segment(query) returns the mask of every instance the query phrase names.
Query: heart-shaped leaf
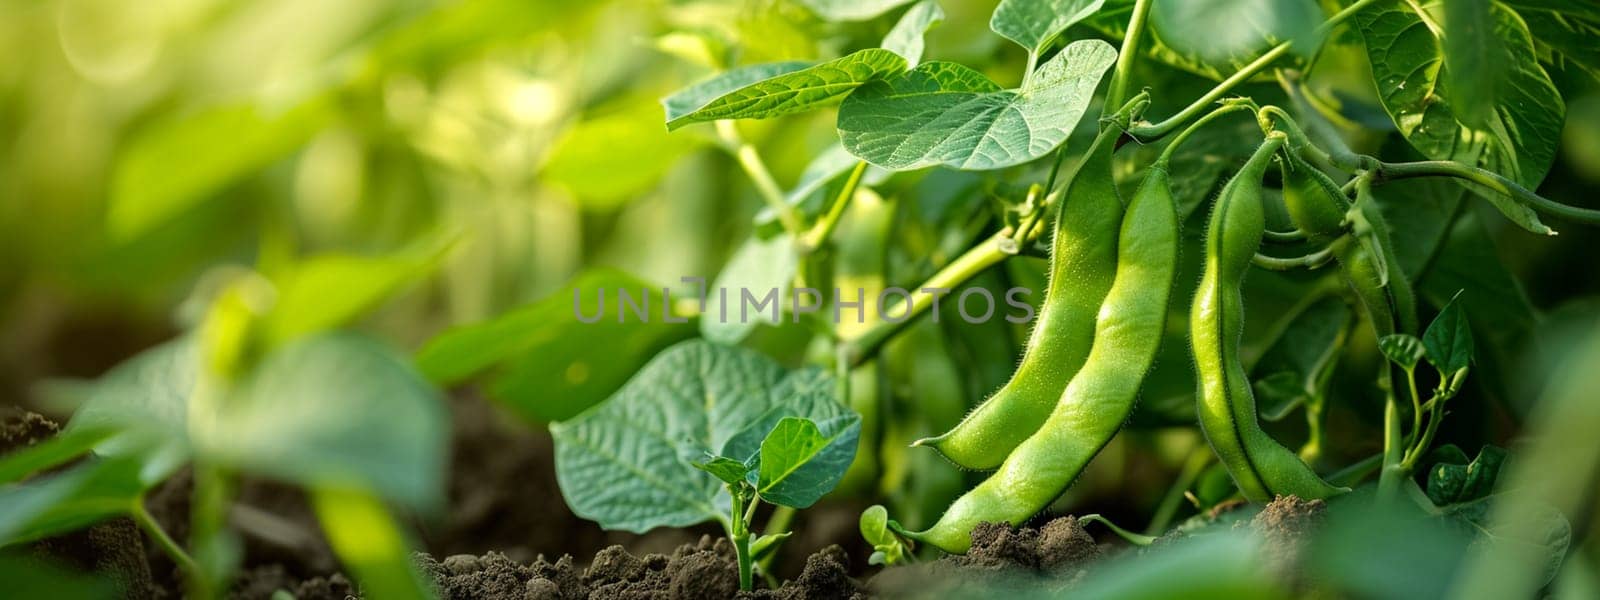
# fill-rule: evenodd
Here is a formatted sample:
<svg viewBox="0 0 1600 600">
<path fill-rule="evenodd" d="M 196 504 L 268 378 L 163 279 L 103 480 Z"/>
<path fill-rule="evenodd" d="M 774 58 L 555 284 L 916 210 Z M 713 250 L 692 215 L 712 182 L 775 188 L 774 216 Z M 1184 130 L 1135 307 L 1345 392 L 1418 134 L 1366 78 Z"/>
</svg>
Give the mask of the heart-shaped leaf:
<svg viewBox="0 0 1600 600">
<path fill-rule="evenodd" d="M 775 413 L 822 421 L 849 412 L 836 398 L 832 379 L 816 368 L 790 372 L 761 353 L 692 339 L 662 351 L 606 402 L 571 420 L 550 425 L 555 444 L 557 477 L 563 496 L 574 512 L 607 528 L 641 532 L 660 526 L 685 526 L 723 517 L 731 502 L 721 479 L 693 465 L 703 461 L 706 449 L 721 449 L 719 454 L 736 459 L 754 454 L 770 426 L 747 452 L 732 452 L 734 438 Z"/>
<path fill-rule="evenodd" d="M 857 449 L 861 420 L 859 415 L 847 414 L 817 423 L 807 419 L 792 417 L 782 418 L 762 443 L 757 471 L 756 491 L 762 499 L 775 504 L 797 508 L 807 508 L 836 486 L 853 460 Z"/>
<path fill-rule="evenodd" d="M 949 62 L 926 62 L 908 73 L 863 86 L 841 104 L 837 125 L 844 147 L 857 157 L 890 170 L 908 170 L 941 164 L 963 170 L 989 170 L 1025 163 L 1048 154 L 1063 142 L 1082 116 L 1104 72 L 1116 61 L 1116 50 L 1100 40 L 1075 41 L 1038 68 L 1020 90 L 1003 90 L 975 70 Z"/>
<path fill-rule="evenodd" d="M 1473 335 L 1464 310 L 1459 301 L 1459 293 L 1440 312 L 1424 333 L 1422 342 L 1426 348 L 1427 359 L 1447 378 L 1468 367 L 1474 350 Z"/>
</svg>

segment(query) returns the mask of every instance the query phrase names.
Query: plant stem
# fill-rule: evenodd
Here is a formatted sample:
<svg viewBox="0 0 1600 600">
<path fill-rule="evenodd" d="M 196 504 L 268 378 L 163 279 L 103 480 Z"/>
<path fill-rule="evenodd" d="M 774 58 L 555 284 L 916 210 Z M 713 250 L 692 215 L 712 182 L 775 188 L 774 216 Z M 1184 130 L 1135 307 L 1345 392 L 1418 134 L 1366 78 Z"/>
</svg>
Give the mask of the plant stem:
<svg viewBox="0 0 1600 600">
<path fill-rule="evenodd" d="M 862 161 L 857 164 L 848 177 L 844 186 L 830 207 L 828 212 L 809 230 L 800 242 L 800 248 L 802 252 L 808 253 L 816 250 L 827 241 L 836 227 L 844 211 L 855 194 L 865 171 L 868 166 L 868 162 Z"/>
<path fill-rule="evenodd" d="M 731 525 L 729 529 L 729 536 L 735 548 L 738 568 L 740 589 L 747 592 L 753 588 L 752 564 L 749 525 L 747 517 L 746 502 L 750 502 L 752 509 L 756 500 L 748 497 L 744 492 L 730 485 L 730 492 L 732 496 Z"/>
<path fill-rule="evenodd" d="M 1168 164 L 1176 149 L 1188 140 L 1191 135 L 1211 122 L 1230 113 L 1251 109 L 1250 105 L 1243 103 L 1231 103 L 1215 109 L 1200 118 L 1181 132 L 1170 142 L 1157 159 L 1156 164 L 1163 165 Z"/>
<path fill-rule="evenodd" d="M 1002 243 L 1012 238 L 1005 230 L 991 236 L 958 257 L 919 286 L 909 292 L 910 301 L 905 313 L 893 321 L 886 319 L 879 321 L 863 332 L 853 337 L 841 340 L 840 349 L 843 361 L 851 367 L 858 365 L 873 354 L 878 347 L 928 309 L 939 295 L 949 293 L 973 277 L 1010 255 L 1002 249 Z M 903 303 L 889 307 L 886 313 L 893 314 Z"/>
<path fill-rule="evenodd" d="M 798 210 L 787 202 L 781 188 L 776 182 L 755 148 L 744 140 L 731 120 L 715 121 L 716 130 L 724 145 L 725 149 L 731 153 L 751 180 L 765 203 L 775 211 L 784 229 L 796 239 L 803 233 L 803 227 Z"/>
<path fill-rule="evenodd" d="M 1538 211 L 1586 225 L 1600 225 L 1600 210 L 1575 207 L 1549 200 L 1494 172 L 1452 161 L 1422 161 L 1402 163 L 1388 163 L 1369 156 L 1359 156 L 1360 162 L 1356 167 L 1371 170 L 1377 181 L 1439 176 L 1457 178 L 1483 186 L 1495 192 L 1507 195 L 1517 201 Z"/>
<path fill-rule="evenodd" d="M 1437 405 L 1434 399 L 1430 399 L 1429 403 L 1434 406 L 1430 412 L 1429 421 L 1420 438 L 1408 451 L 1401 464 L 1402 471 L 1408 474 L 1413 471 L 1422 454 L 1428 449 L 1432 442 L 1442 421 L 1444 411 L 1442 406 Z"/>
<path fill-rule="evenodd" d="M 196 562 L 160 525 L 149 512 L 144 503 L 145 498 L 141 497 L 134 500 L 130 513 L 131 517 L 138 526 L 145 531 L 188 577 L 192 581 L 199 582 L 202 576 L 200 567 Z M 196 595 L 210 594 L 209 589 L 203 588 Z"/>
<path fill-rule="evenodd" d="M 1410 432 L 1406 437 L 1406 444 L 1409 446 L 1420 432 L 1422 427 L 1422 414 L 1423 410 L 1416 382 L 1415 371 L 1415 367 L 1405 368 L 1408 384 L 1409 392 L 1413 406 L 1413 426 Z"/>
<path fill-rule="evenodd" d="M 1391 392 L 1385 403 L 1384 453 L 1378 488 L 1378 496 L 1386 501 L 1394 498 L 1406 473 L 1402 466 L 1402 442 L 1400 432 L 1400 421 L 1395 400 Z"/>
<path fill-rule="evenodd" d="M 1243 84 L 1289 52 L 1293 46 L 1292 42 L 1283 42 L 1270 49 L 1175 115 L 1159 123 L 1142 125 L 1131 128 L 1130 133 L 1139 139 L 1147 141 L 1163 137 L 1179 126 L 1198 116 L 1206 107 L 1220 99 L 1238 85 Z M 1318 27 L 1317 36 L 1325 35 L 1333 28 L 1366 7 L 1382 0 L 1359 0 L 1330 18 Z"/>
<path fill-rule="evenodd" d="M 1158 506 L 1144 533 L 1151 535 L 1159 535 L 1165 532 L 1181 506 L 1184 499 L 1184 495 L 1210 464 L 1214 458 L 1214 454 L 1209 445 L 1201 440 L 1189 454 L 1178 476 Z"/>
<path fill-rule="evenodd" d="M 1139 48 L 1152 0 L 1136 0 L 1130 18 L 1118 58 L 1112 81 L 1109 87 L 1104 105 L 1106 112 L 1115 107 L 1121 106 L 1127 95 L 1127 90 L 1133 64 L 1139 52 Z"/>
</svg>

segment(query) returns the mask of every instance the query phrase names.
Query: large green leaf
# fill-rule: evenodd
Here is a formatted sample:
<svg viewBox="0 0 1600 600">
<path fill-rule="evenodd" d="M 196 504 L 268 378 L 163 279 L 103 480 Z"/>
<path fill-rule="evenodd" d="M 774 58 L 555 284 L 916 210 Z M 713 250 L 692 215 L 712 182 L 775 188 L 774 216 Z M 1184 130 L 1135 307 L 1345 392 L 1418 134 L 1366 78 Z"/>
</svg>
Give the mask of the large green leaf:
<svg viewBox="0 0 1600 600">
<path fill-rule="evenodd" d="M 1569 63 L 1587 72 L 1591 77 L 1600 78 L 1600 44 L 1595 43 L 1596 36 L 1600 36 L 1600 5 L 1575 2 L 1562 2 L 1559 9 L 1553 3 L 1529 2 L 1512 2 L 1528 27 L 1542 60 L 1559 64 Z M 1539 5 L 1552 4 L 1549 9 L 1536 9 L 1519 5 Z"/>
<path fill-rule="evenodd" d="M 1021 164 L 1048 154 L 1063 142 L 1085 112 L 1103 73 L 1115 62 L 1116 52 L 1109 44 L 1095 39 L 1074 42 L 1041 66 L 1020 90 L 1004 90 L 971 68 L 948 62 L 930 62 L 900 76 L 864 86 L 849 96 L 841 106 L 837 125 L 844 147 L 856 156 L 890 170 L 906 170 L 942 164 L 963 170 L 986 170 Z"/>
<path fill-rule="evenodd" d="M 818 423 L 803 418 L 789 417 L 780 420 L 761 443 L 755 485 L 756 491 L 762 499 L 775 504 L 797 508 L 808 508 L 836 486 L 852 462 L 856 452 L 861 428 L 861 416 L 847 413 Z"/>
<path fill-rule="evenodd" d="M 818 16 L 830 21 L 859 21 L 874 18 L 896 7 L 907 3 L 912 0 L 798 0 L 800 4 L 804 5 Z"/>
<path fill-rule="evenodd" d="M 812 64 L 804 61 L 787 61 L 783 62 L 754 64 L 736 68 L 713 75 L 686 87 L 662 99 L 661 103 L 670 129 L 673 121 L 685 118 L 717 99 L 740 89 L 760 82 L 805 69 Z"/>
<path fill-rule="evenodd" d="M 738 435 L 775 417 L 794 416 L 818 421 L 844 414 L 847 409 L 834 398 L 834 384 L 824 372 L 814 369 L 791 372 L 755 351 L 694 340 L 675 345 L 657 356 L 608 401 L 573 419 L 549 426 L 555 441 L 557 476 L 564 498 L 575 513 L 606 528 L 642 532 L 660 526 L 680 527 L 721 518 L 730 503 L 721 480 L 694 465 L 703 462 L 707 451 L 718 451 L 723 456 L 749 456 L 751 446 L 728 443 Z M 758 449 L 768 427 L 755 442 Z"/>
<path fill-rule="evenodd" d="M 112 238 L 125 242 L 148 233 L 213 196 L 234 181 L 263 168 L 297 150 L 332 117 L 333 105 L 326 96 L 316 96 L 288 108 L 270 108 L 249 103 L 217 106 L 177 120 L 156 124 L 136 135 L 118 155 L 113 168 L 107 223 Z"/>
<path fill-rule="evenodd" d="M 790 298 L 790 286 L 796 270 L 796 254 L 793 239 L 785 233 L 765 240 L 753 235 L 738 249 L 708 289 L 704 313 L 700 320 L 700 330 L 705 339 L 724 344 L 738 344 L 759 324 L 776 325 L 780 323 Z"/>
<path fill-rule="evenodd" d="M 416 363 L 425 376 L 439 385 L 454 385 L 478 376 L 487 381 L 487 394 L 531 422 L 564 421 L 607 398 L 656 352 L 695 333 L 695 326 L 674 307 L 664 306 L 661 288 L 619 271 L 601 269 L 585 272 L 566 287 L 542 299 L 492 319 L 451 329 L 430 340 L 417 354 Z M 646 303 L 646 319 L 622 310 L 620 292 L 625 290 L 633 301 Z M 593 323 L 580 322 L 577 312 L 588 318 L 599 316 Z"/>
<path fill-rule="evenodd" d="M 691 101 L 705 96 L 704 89 L 696 86 L 686 91 L 695 91 L 693 98 L 678 93 L 664 101 L 667 108 L 667 127 L 674 129 L 693 123 L 729 119 L 762 119 L 803 112 L 832 105 L 862 84 L 905 72 L 907 60 L 891 50 L 872 48 L 858 51 L 840 58 L 797 70 L 784 71 L 790 63 L 780 63 L 770 70 L 776 74 L 734 88 L 698 104 Z"/>
<path fill-rule="evenodd" d="M 1377 3 L 1354 17 L 1364 38 L 1383 106 L 1409 143 L 1429 159 L 1452 160 L 1481 166 L 1535 189 L 1551 166 L 1562 128 L 1564 107 L 1561 96 L 1536 59 L 1530 35 L 1520 19 L 1505 7 L 1495 4 L 1493 34 L 1503 50 L 1490 58 L 1504 68 L 1505 78 L 1491 112 L 1480 127 L 1464 121 L 1456 107 L 1458 93 L 1446 84 L 1451 79 L 1440 72 L 1445 68 L 1439 37 L 1404 3 Z M 1512 219 L 1526 225 L 1527 218 L 1519 218 L 1505 200 L 1496 205 Z M 1486 195 L 1492 200 L 1498 200 L 1496 193 Z"/>
<path fill-rule="evenodd" d="M 1098 12 L 1106 0 L 1001 0 L 991 17 L 990 26 L 994 32 L 1017 43 L 1033 55 L 1041 54 L 1045 47 L 1058 35 L 1074 24 Z"/>
<path fill-rule="evenodd" d="M 921 60 L 924 50 L 924 34 L 928 29 L 944 20 L 945 14 L 935 0 L 922 0 L 906 11 L 882 41 L 881 47 L 899 55 L 907 61 L 907 68 L 915 68 Z"/>
</svg>

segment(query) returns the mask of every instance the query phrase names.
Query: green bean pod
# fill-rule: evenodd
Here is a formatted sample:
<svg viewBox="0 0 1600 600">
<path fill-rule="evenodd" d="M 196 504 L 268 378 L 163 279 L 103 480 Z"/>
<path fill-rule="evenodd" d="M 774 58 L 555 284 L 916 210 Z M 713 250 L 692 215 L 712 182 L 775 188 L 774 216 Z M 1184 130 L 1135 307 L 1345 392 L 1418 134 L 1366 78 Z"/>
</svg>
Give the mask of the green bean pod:
<svg viewBox="0 0 1600 600">
<path fill-rule="evenodd" d="M 1307 499 L 1324 498 L 1347 490 L 1326 483 L 1292 452 L 1271 438 L 1259 425 L 1252 388 L 1239 356 L 1243 327 L 1242 283 L 1265 232 L 1262 179 L 1276 152 L 1283 142 L 1283 134 L 1274 132 L 1226 185 L 1216 199 L 1207 230 L 1205 270 L 1190 313 L 1191 342 L 1198 382 L 1198 410 L 1200 424 L 1211 446 L 1246 498 L 1255 501 L 1270 501 L 1274 495 L 1294 495 Z"/>
<path fill-rule="evenodd" d="M 1070 380 L 1087 359 L 1095 330 L 1095 316 L 1112 285 L 1117 260 L 1116 245 L 1123 207 L 1113 179 L 1112 158 L 1123 126 L 1105 124 L 1066 189 L 1056 213 L 1050 260 L 1050 276 L 1044 303 L 1012 379 L 945 434 L 916 441 L 914 445 L 932 447 L 957 466 L 977 470 L 995 469 L 1019 445 L 1045 422 Z"/>
<path fill-rule="evenodd" d="M 1141 384 L 1159 349 L 1177 263 L 1178 221 L 1164 164 L 1153 165 L 1128 208 L 1120 227 L 1114 282 L 1102 306 L 1098 308 L 1092 347 L 1082 368 L 1072 378 L 1042 426 L 1016 448 L 990 477 L 956 501 L 934 526 L 924 531 L 904 533 L 907 537 L 958 554 L 969 549 L 971 532 L 980 522 L 1006 522 L 1017 526 L 1034 515 L 1063 493 L 1095 455 L 1114 437 L 1132 412 Z"/>
</svg>

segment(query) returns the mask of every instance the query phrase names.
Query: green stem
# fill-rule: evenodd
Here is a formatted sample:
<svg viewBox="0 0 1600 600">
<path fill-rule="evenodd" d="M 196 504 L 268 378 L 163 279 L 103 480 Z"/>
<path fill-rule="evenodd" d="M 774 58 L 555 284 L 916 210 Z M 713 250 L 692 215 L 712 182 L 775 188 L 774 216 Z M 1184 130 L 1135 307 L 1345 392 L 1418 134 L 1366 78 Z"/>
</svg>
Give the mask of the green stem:
<svg viewBox="0 0 1600 600">
<path fill-rule="evenodd" d="M 749 591 L 753 589 L 753 576 L 750 546 L 750 536 L 746 501 L 750 502 L 749 507 L 753 508 L 756 501 L 752 498 L 747 498 L 746 494 L 730 485 L 730 491 L 733 500 L 731 514 L 732 521 L 729 532 L 729 536 L 734 545 L 739 574 L 740 590 Z"/>
<path fill-rule="evenodd" d="M 1225 80 L 1175 115 L 1157 124 L 1148 124 L 1132 128 L 1130 132 L 1134 137 L 1148 141 L 1164 136 L 1201 113 L 1206 107 L 1220 99 L 1237 86 L 1246 82 L 1288 53 L 1292 47 L 1292 42 L 1284 42 L 1275 46 Z M 1333 28 L 1368 6 L 1384 0 L 1360 0 L 1339 12 L 1319 26 L 1316 33 L 1319 37 L 1325 35 Z"/>
<path fill-rule="evenodd" d="M 801 241 L 801 252 L 812 252 L 821 247 L 829 238 L 836 227 L 842 215 L 858 188 L 868 163 L 863 161 L 857 164 L 848 177 L 844 186 L 830 207 L 828 212 L 809 230 Z"/>
<path fill-rule="evenodd" d="M 1415 367 L 1404 369 L 1407 377 L 1409 392 L 1413 406 L 1413 425 L 1410 432 L 1406 437 L 1406 443 L 1408 447 L 1414 442 L 1417 435 L 1419 435 L 1422 427 L 1422 416 L 1423 410 L 1416 382 L 1415 371 Z"/>
<path fill-rule="evenodd" d="M 1329 475 L 1325 480 L 1334 485 L 1346 487 L 1353 487 L 1373 471 L 1381 467 L 1385 454 L 1374 454 Z"/>
<path fill-rule="evenodd" d="M 1184 500 L 1184 495 L 1212 462 L 1214 455 L 1209 445 L 1201 441 L 1190 453 L 1177 477 L 1155 511 L 1145 533 L 1151 535 L 1159 535 L 1164 533 L 1176 515 Z"/>
<path fill-rule="evenodd" d="M 1139 48 L 1152 0 L 1136 0 L 1130 18 L 1118 58 L 1113 78 L 1108 90 L 1104 106 L 1109 110 L 1113 107 L 1120 107 L 1126 97 L 1133 64 L 1139 52 Z"/>
<path fill-rule="evenodd" d="M 1331 244 L 1312 253 L 1297 257 L 1283 258 L 1256 253 L 1252 260 L 1253 265 L 1270 270 L 1281 271 L 1286 271 L 1298 269 L 1317 269 L 1332 261 L 1335 244 Z"/>
<path fill-rule="evenodd" d="M 1079 522 L 1092 523 L 1098 523 L 1105 526 L 1118 536 L 1132 544 L 1143 547 L 1151 545 L 1156 540 L 1155 536 L 1141 534 L 1130 531 L 1118 526 L 1109 520 L 1098 514 L 1088 514 L 1078 518 Z"/>
<path fill-rule="evenodd" d="M 755 148 L 744 140 L 731 120 L 715 121 L 716 130 L 725 147 L 735 158 L 752 182 L 765 203 L 774 210 L 785 231 L 798 240 L 804 230 L 798 210 L 787 202 L 781 188 L 776 182 Z"/>
<path fill-rule="evenodd" d="M 1444 411 L 1442 406 L 1435 405 L 1430 412 L 1428 424 L 1424 430 L 1421 437 L 1408 451 L 1400 466 L 1401 470 L 1407 474 L 1412 472 L 1423 453 L 1427 451 L 1433 440 L 1442 421 Z M 1434 404 L 1432 399 L 1429 404 Z"/>
<path fill-rule="evenodd" d="M 1403 452 L 1398 411 L 1392 392 L 1385 403 L 1385 439 L 1382 471 L 1381 469 L 1378 489 L 1379 497 L 1386 500 L 1392 500 L 1399 489 L 1400 484 L 1406 473 L 1402 466 L 1402 456 Z"/>
<path fill-rule="evenodd" d="M 164 530 L 148 511 L 144 503 L 144 498 L 140 497 L 133 502 L 130 514 L 135 523 L 149 535 L 156 543 L 192 581 L 199 582 L 202 576 L 201 569 L 194 559 Z M 203 588 L 196 593 L 202 596 L 210 594 L 209 589 Z"/>
<path fill-rule="evenodd" d="M 1176 149 L 1188 140 L 1190 136 L 1214 120 L 1231 113 L 1252 108 L 1249 104 L 1240 102 L 1227 104 L 1217 108 L 1201 117 L 1175 137 L 1162 152 L 1156 163 L 1162 165 L 1168 164 Z"/>
<path fill-rule="evenodd" d="M 968 280 L 1010 255 L 1002 248 L 1011 238 L 1004 230 L 991 236 L 958 257 L 919 286 L 909 292 L 910 303 L 908 308 L 903 308 L 903 303 L 888 308 L 887 313 L 897 315 L 897 321 L 881 320 L 854 337 L 842 340 L 840 347 L 845 363 L 852 367 L 859 364 L 869 357 L 885 342 L 897 332 L 911 323 L 931 306 L 937 296 L 950 294 Z M 898 313 L 902 310 L 906 311 L 902 317 Z M 943 290 L 938 292 L 930 292 L 925 290 Z"/>
<path fill-rule="evenodd" d="M 1452 161 L 1424 161 L 1401 163 L 1384 162 L 1369 156 L 1360 156 L 1360 163 L 1354 167 L 1371 170 L 1379 181 L 1441 176 L 1460 179 L 1480 185 L 1498 193 L 1507 195 L 1519 202 L 1541 212 L 1586 225 L 1600 225 L 1600 210 L 1575 207 L 1549 200 L 1494 172 Z"/>
</svg>

